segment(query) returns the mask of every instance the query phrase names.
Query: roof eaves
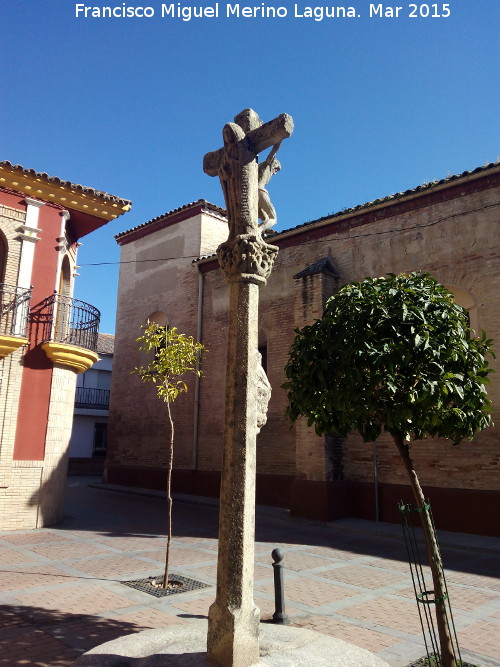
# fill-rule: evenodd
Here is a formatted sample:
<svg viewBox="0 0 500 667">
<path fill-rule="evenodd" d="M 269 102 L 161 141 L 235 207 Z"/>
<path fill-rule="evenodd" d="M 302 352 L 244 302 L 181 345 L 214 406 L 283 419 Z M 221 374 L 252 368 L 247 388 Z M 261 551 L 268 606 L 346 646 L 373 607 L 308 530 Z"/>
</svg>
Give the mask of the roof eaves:
<svg viewBox="0 0 500 667">
<path fill-rule="evenodd" d="M 221 217 L 226 218 L 226 210 L 203 199 L 199 199 L 199 200 L 189 203 L 165 213 L 135 227 L 124 231 L 114 236 L 117 242 L 130 234 L 134 233 L 147 227 L 152 226 L 172 216 L 177 215 L 195 207 L 201 207 L 204 212 L 214 213 Z"/>
<path fill-rule="evenodd" d="M 474 176 L 479 176 L 486 172 L 500 167 L 500 160 L 469 171 L 465 171 L 460 174 L 450 176 L 440 180 L 420 185 L 412 189 L 397 193 L 352 207 L 309 221 L 303 223 L 291 228 L 278 232 L 278 238 L 274 239 L 278 241 L 280 237 L 285 235 L 319 223 L 332 221 L 338 218 L 354 214 L 378 207 L 392 204 L 396 201 L 417 195 L 424 194 L 435 189 L 446 187 L 456 181 Z"/>
<path fill-rule="evenodd" d="M 478 177 L 488 172 L 500 169 L 500 160 L 475 169 L 462 172 L 461 174 L 454 175 L 429 183 L 423 184 L 411 189 L 381 198 L 327 215 L 314 220 L 308 221 L 291 228 L 274 233 L 272 243 L 278 243 L 282 237 L 291 236 L 305 228 L 324 223 L 332 222 L 340 218 L 346 218 L 352 215 L 372 209 L 389 205 L 397 201 L 417 195 L 424 194 L 430 191 L 446 187 L 461 179 L 468 179 L 471 177 Z M 194 263 L 208 263 L 216 258 L 216 254 L 201 256 L 192 261 Z"/>
<path fill-rule="evenodd" d="M 12 172 L 17 172 L 31 178 L 40 180 L 54 186 L 70 189 L 79 193 L 97 198 L 108 203 L 112 203 L 124 208 L 130 208 L 132 201 L 124 199 L 100 190 L 74 183 L 70 181 L 61 179 L 55 176 L 50 176 L 44 172 L 37 172 L 33 169 L 26 168 L 21 165 L 15 165 L 6 160 L 0 162 L 0 166 Z"/>
<path fill-rule="evenodd" d="M 114 351 L 114 343 L 115 335 L 111 334 L 98 333 L 97 344 L 97 352 L 100 354 L 109 355 L 113 355 Z"/>
<path fill-rule="evenodd" d="M 296 279 L 302 278 L 310 275 L 321 274 L 321 273 L 332 276 L 335 278 L 340 278 L 340 274 L 334 265 L 330 257 L 327 256 L 310 265 L 292 277 Z"/>
</svg>

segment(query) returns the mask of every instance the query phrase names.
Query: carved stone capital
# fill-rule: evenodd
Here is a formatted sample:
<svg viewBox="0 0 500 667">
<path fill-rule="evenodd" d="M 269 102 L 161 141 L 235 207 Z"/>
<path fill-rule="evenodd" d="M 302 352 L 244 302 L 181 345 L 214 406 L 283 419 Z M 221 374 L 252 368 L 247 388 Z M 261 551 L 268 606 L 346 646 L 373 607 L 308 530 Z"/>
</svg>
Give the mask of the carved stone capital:
<svg viewBox="0 0 500 667">
<path fill-rule="evenodd" d="M 217 250 L 217 254 L 220 266 L 228 282 L 237 281 L 246 281 L 261 284 L 265 283 L 271 272 L 279 247 L 268 244 L 258 235 L 243 234 L 221 244 Z"/>
</svg>

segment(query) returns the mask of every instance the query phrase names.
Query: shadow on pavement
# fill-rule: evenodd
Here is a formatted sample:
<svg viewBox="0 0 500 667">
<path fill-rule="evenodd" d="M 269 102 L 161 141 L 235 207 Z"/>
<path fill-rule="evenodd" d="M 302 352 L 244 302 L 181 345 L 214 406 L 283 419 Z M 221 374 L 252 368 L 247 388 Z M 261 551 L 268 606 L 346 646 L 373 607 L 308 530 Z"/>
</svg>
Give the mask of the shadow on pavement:
<svg viewBox="0 0 500 667">
<path fill-rule="evenodd" d="M 59 667 L 70 665 L 83 653 L 100 644 L 125 635 L 149 629 L 140 625 L 91 615 L 82 615 L 60 612 L 40 607 L 30 607 L 11 605 L 3 605 L 0 609 L 0 664 L 9 667 L 17 665 L 35 665 L 39 667 Z M 40 655 L 50 655 L 50 662 L 40 661 Z"/>
<path fill-rule="evenodd" d="M 167 510 L 166 498 L 117 492 L 111 490 L 91 488 L 88 483 L 98 482 L 99 478 L 69 477 L 63 522 L 57 525 L 57 530 L 78 531 L 90 531 L 106 537 L 142 537 L 147 536 L 163 538 L 166 534 Z M 286 545 L 290 547 L 304 545 L 349 551 L 355 554 L 408 562 L 402 533 L 398 532 L 399 526 L 391 526 L 391 535 L 377 534 L 377 524 L 373 522 L 372 530 L 367 532 L 358 531 L 355 527 L 349 530 L 345 526 L 290 518 L 285 511 L 259 506 L 256 515 L 256 543 L 269 543 L 271 551 L 276 546 Z M 173 538 L 218 538 L 218 507 L 174 500 L 173 513 Z M 445 569 L 456 569 L 462 572 L 498 577 L 500 573 L 498 554 L 440 545 Z"/>
</svg>

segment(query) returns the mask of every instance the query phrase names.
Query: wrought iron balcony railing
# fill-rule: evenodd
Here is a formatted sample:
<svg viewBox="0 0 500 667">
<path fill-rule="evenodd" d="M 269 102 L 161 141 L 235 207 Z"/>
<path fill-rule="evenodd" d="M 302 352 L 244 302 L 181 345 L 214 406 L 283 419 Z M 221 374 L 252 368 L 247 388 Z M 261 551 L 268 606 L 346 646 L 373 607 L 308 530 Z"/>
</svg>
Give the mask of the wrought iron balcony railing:
<svg viewBox="0 0 500 667">
<path fill-rule="evenodd" d="M 109 410 L 109 404 L 110 390 L 100 389 L 95 388 L 77 387 L 76 389 L 75 404 L 75 408 L 88 409 Z"/>
<path fill-rule="evenodd" d="M 31 296 L 31 289 L 22 288 L 4 283 L 0 283 L 0 334 L 2 335 L 25 338 L 27 333 L 29 310 L 29 304 Z"/>
<path fill-rule="evenodd" d="M 38 321 L 44 325 L 44 332 L 43 336 L 46 341 L 53 341 L 66 344 L 73 345 L 93 351 L 97 351 L 97 342 L 100 319 L 100 311 L 93 306 L 81 301 L 55 293 L 43 301 L 38 310 Z"/>
</svg>

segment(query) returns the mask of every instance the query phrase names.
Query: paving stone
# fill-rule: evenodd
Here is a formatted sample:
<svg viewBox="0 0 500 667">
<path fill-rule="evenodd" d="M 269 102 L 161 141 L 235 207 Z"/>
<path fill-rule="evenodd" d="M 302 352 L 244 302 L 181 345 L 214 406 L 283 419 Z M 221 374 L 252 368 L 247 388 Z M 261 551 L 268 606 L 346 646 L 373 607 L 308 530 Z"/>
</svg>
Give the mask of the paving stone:
<svg viewBox="0 0 500 667">
<path fill-rule="evenodd" d="M 100 558 L 77 560 L 69 561 L 67 564 L 80 571 L 98 578 L 122 578 L 127 575 L 131 575 L 141 572 L 148 572 L 152 569 L 158 569 L 144 561 L 126 555 L 116 556 L 112 556 L 107 555 Z"/>
<path fill-rule="evenodd" d="M 44 631 L 31 628 L 18 628 L 17 632 L 8 637 L 0 635 L 0 665 L 7 667 L 15 665 L 36 665 L 36 667 L 63 667 L 71 665 L 82 653 L 68 646 Z"/>
<path fill-rule="evenodd" d="M 311 570 L 316 568 L 328 566 L 330 562 L 328 558 L 322 558 L 301 552 L 295 551 L 290 551 L 285 553 L 285 557 L 283 561 L 283 566 L 287 569 L 298 571 L 305 570 Z M 272 560 L 269 558 L 269 567 L 271 568 L 271 572 L 270 576 L 273 576 L 272 565 Z M 259 562 L 263 563 L 260 556 L 259 558 Z"/>
<path fill-rule="evenodd" d="M 458 609 L 468 611 L 478 610 L 480 607 L 493 601 L 498 600 L 498 596 L 492 593 L 491 594 L 474 590 L 468 587 L 448 586 L 448 592 L 452 610 Z M 415 593 L 413 588 L 404 588 L 395 592 L 396 595 L 415 600 Z"/>
<path fill-rule="evenodd" d="M 53 543 L 58 542 L 70 542 L 71 540 L 54 532 L 41 529 L 40 530 L 27 532 L 5 533 L 0 533 L 1 539 L 16 545 L 35 544 L 45 543 L 49 542 Z"/>
<path fill-rule="evenodd" d="M 467 572 L 458 572 L 452 571 L 446 573 L 446 578 L 448 583 L 456 583 L 486 590 L 492 590 L 500 592 L 500 579 L 494 578 L 493 577 L 480 575 Z"/>
<path fill-rule="evenodd" d="M 293 625 L 297 627 L 302 627 L 343 639 L 344 640 L 375 653 L 394 645 L 398 643 L 399 639 L 386 634 L 358 626 L 352 625 L 334 618 L 323 616 L 311 616 L 304 619 L 294 620 Z"/>
<path fill-rule="evenodd" d="M 157 536 L 119 536 L 121 537 L 103 538 L 99 540 L 101 544 L 117 549 L 129 552 L 159 549 L 165 549 L 167 544 L 166 538 Z"/>
<path fill-rule="evenodd" d="M 42 595 L 38 592 L 28 592 L 17 594 L 17 598 L 24 606 L 56 611 L 60 615 L 68 614 L 79 615 L 92 614 L 117 608 L 131 606 L 131 599 L 125 594 L 126 586 L 123 595 L 119 595 L 103 587 L 93 584 L 80 584 L 55 588 Z"/>
<path fill-rule="evenodd" d="M 458 636 L 459 645 L 465 649 L 471 650 L 479 654 L 482 654 L 498 660 L 500 665 L 500 623 L 477 622 L 459 631 Z"/>
<path fill-rule="evenodd" d="M 29 550 L 46 558 L 52 560 L 64 560 L 72 558 L 80 558 L 98 555 L 110 554 L 110 550 L 100 546 L 86 543 L 80 541 L 51 544 L 37 544 L 28 546 Z"/>
<path fill-rule="evenodd" d="M 41 586 L 46 586 L 58 583 L 67 583 L 76 579 L 58 568 L 50 565 L 39 565 L 33 566 L 23 565 L 14 570 L 8 570 L 0 571 L 0 592 L 14 591 L 20 589 Z"/>
<path fill-rule="evenodd" d="M 159 574 L 163 568 L 166 542 L 164 500 L 88 488 L 84 478 L 72 478 L 68 499 L 69 514 L 61 526 L 34 531 L 0 533 L 0 666 L 23 665 L 59 667 L 72 664 L 81 652 L 109 640 L 140 631 L 190 623 L 206 616 L 215 596 L 214 587 L 158 599 L 120 584 L 120 580 Z M 285 552 L 285 607 L 293 626 L 312 629 L 377 653 L 393 667 L 404 667 L 426 653 L 417 609 L 399 527 L 345 519 L 332 525 L 289 520 L 265 509 L 257 513 L 257 531 L 254 597 L 264 625 L 274 614 L 274 590 L 271 551 L 279 545 Z M 500 654 L 500 580 L 498 570 L 500 542 L 490 538 L 446 534 L 453 547 L 443 550 L 445 571 L 463 658 L 469 651 L 475 664 L 494 665 Z M 174 508 L 174 537 L 171 554 L 173 572 L 215 584 L 217 552 L 216 528 L 217 512 L 215 507 L 176 502 Z M 385 530 L 395 537 L 380 537 L 379 530 Z"/>
<path fill-rule="evenodd" d="M 22 563 L 32 563 L 35 559 L 34 557 L 19 551 L 13 549 L 5 548 L 0 547 L 0 562 L 3 566 Z"/>
<path fill-rule="evenodd" d="M 357 595 L 357 592 L 349 589 L 333 585 L 329 583 L 316 580 L 300 579 L 295 579 L 286 585 L 286 598 L 295 602 L 299 602 L 310 607 L 318 606 L 322 606 L 335 601 L 342 600 Z M 275 591 L 272 584 L 267 585 L 257 585 L 256 590 L 271 594 Z"/>
<path fill-rule="evenodd" d="M 332 580 L 345 583 L 362 588 L 376 589 L 384 587 L 397 582 L 408 580 L 409 575 L 406 577 L 399 573 L 389 572 L 359 565 L 352 565 L 337 568 L 321 572 L 321 577 L 326 577 Z"/>
<path fill-rule="evenodd" d="M 399 601 L 388 597 L 379 597 L 376 599 L 356 604 L 350 607 L 342 609 L 341 615 L 351 617 L 378 626 L 385 626 L 394 630 L 399 630 L 406 633 L 417 634 L 421 632 L 421 628 L 416 605 L 416 602 Z"/>
</svg>

